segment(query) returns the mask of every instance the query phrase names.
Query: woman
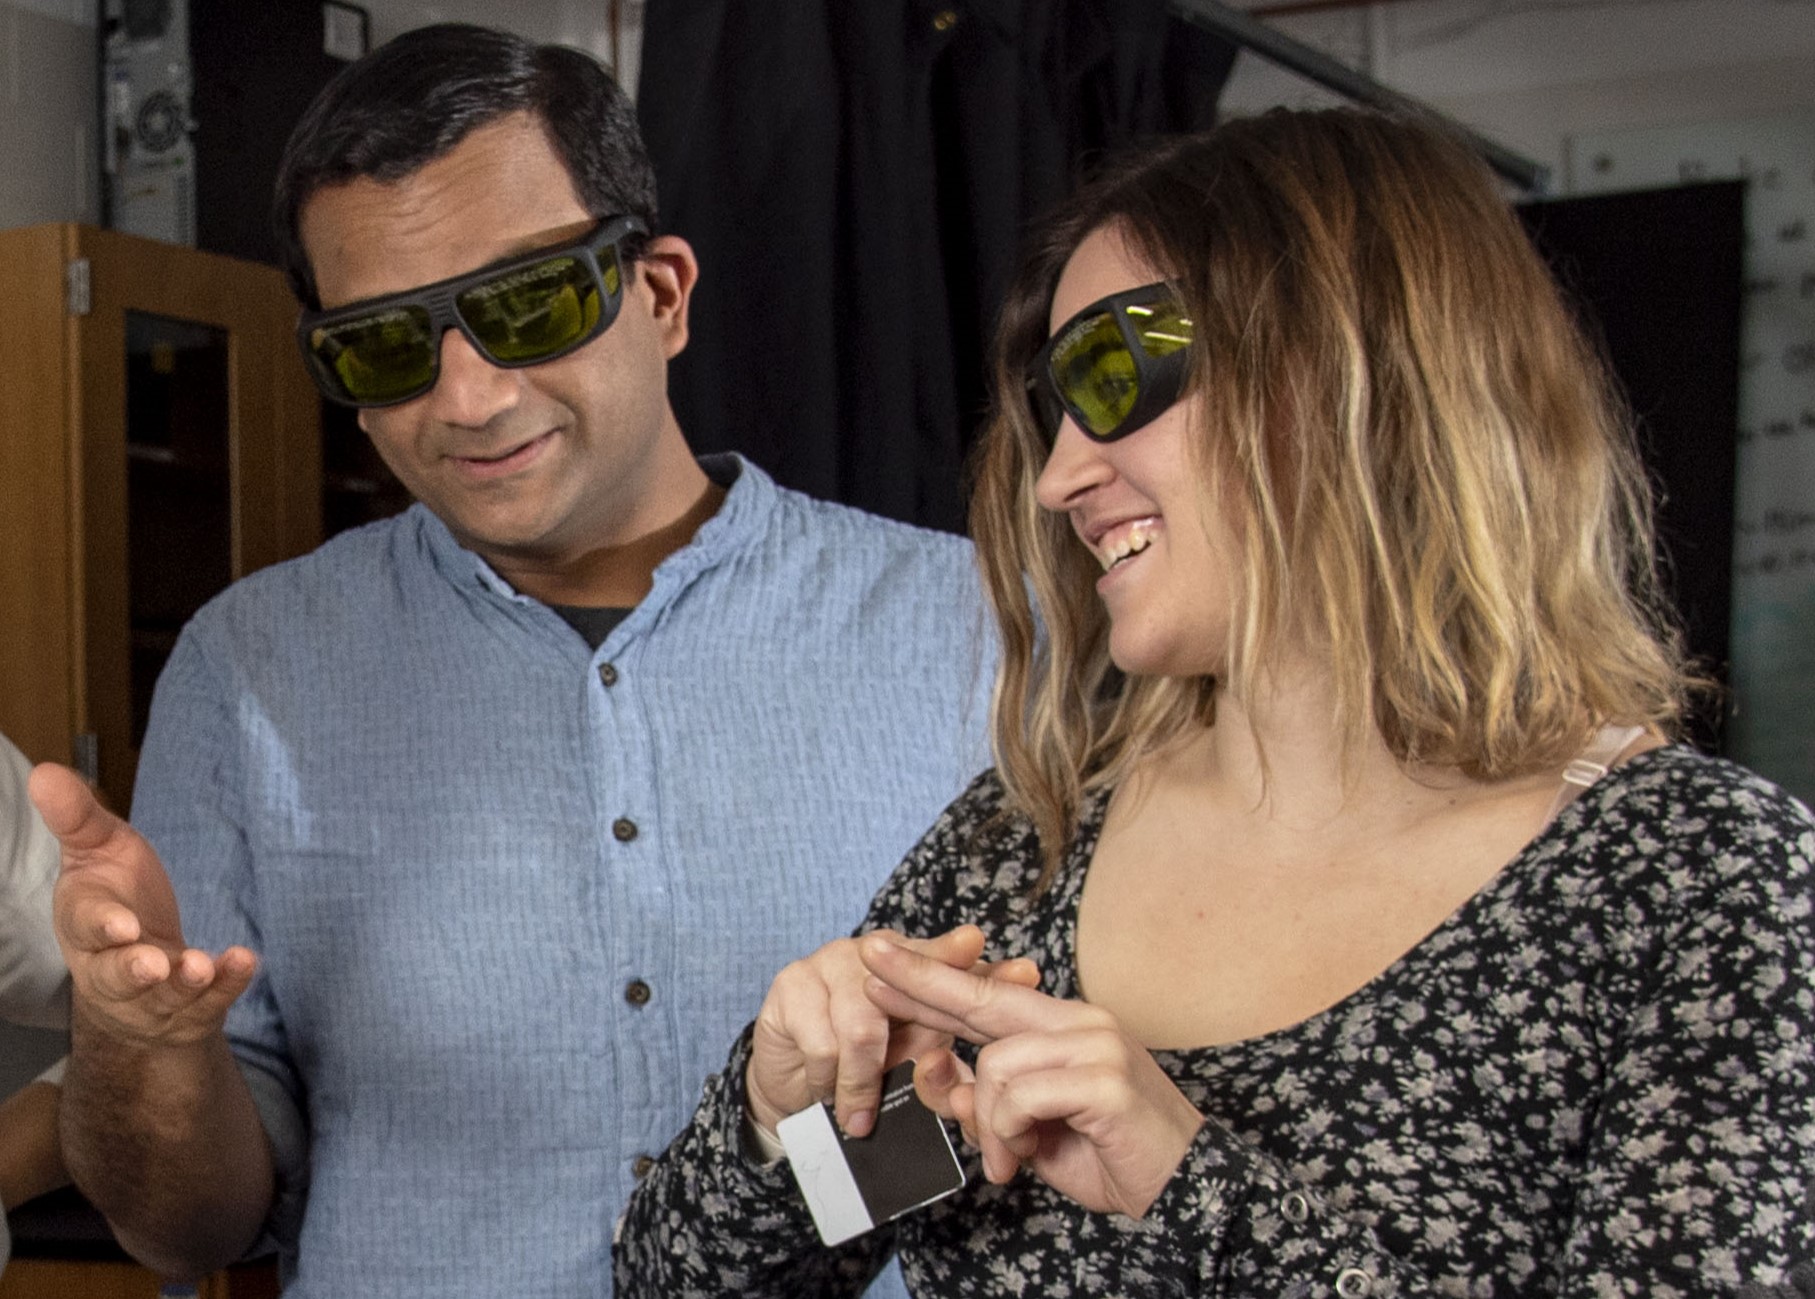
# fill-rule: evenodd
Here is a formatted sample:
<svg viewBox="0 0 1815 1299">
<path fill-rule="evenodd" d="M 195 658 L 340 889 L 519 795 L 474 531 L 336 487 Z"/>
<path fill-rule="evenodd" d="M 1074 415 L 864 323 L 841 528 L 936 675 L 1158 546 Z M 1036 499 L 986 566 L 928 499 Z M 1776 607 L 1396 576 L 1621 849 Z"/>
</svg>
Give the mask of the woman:
<svg viewBox="0 0 1815 1299">
<path fill-rule="evenodd" d="M 1763 780 L 1672 743 L 1694 682 L 1659 614 L 1645 483 L 1608 382 L 1484 168 L 1431 126 L 1338 111 L 1273 114 L 1160 146 L 1099 178 L 1050 221 L 1006 305 L 972 522 L 1006 647 L 993 717 L 998 764 L 950 808 L 873 904 L 865 930 L 785 970 L 698 1114 L 636 1194 L 621 1230 L 618 1280 L 624 1296 L 848 1294 L 897 1248 L 910 1289 L 921 1295 L 1721 1295 L 1781 1283 L 1815 1252 L 1815 957 L 1809 813 Z M 913 1056 L 918 1093 L 980 1149 L 966 1189 L 834 1251 L 819 1247 L 786 1170 L 762 1160 L 776 1118 L 828 1096 L 847 1132 L 869 1130 L 882 1065 Z"/>
</svg>

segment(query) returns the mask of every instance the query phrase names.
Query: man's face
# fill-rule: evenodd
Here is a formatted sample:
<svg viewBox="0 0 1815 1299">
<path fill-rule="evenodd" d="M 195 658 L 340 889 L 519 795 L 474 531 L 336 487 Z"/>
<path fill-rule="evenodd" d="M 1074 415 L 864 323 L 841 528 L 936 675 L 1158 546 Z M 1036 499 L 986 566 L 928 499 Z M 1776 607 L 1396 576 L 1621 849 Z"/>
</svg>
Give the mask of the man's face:
<svg viewBox="0 0 1815 1299">
<path fill-rule="evenodd" d="M 630 542 L 667 524 L 693 504 L 700 479 L 666 401 L 666 363 L 686 342 L 686 305 L 695 272 L 691 253 L 679 239 L 655 239 L 646 258 L 626 266 L 624 301 L 618 317 L 602 335 L 567 356 L 528 368 L 504 369 L 487 362 L 457 330 L 441 338 L 439 379 L 428 392 L 401 405 L 360 411 L 360 424 L 395 475 L 465 543 L 507 576 L 571 564 L 593 551 Z M 474 131 L 450 152 L 399 181 L 383 184 L 366 177 L 316 191 L 300 210 L 300 233 L 325 309 L 405 290 L 480 268 L 510 256 L 569 242 L 595 224 L 537 118 L 516 113 Z"/>
</svg>

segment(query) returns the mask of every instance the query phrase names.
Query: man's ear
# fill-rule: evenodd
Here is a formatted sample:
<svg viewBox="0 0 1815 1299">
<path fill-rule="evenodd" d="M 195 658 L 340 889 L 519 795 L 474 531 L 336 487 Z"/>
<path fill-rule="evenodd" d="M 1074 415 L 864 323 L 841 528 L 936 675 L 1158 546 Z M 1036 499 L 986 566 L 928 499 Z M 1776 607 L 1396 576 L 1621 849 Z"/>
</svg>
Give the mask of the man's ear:
<svg viewBox="0 0 1815 1299">
<path fill-rule="evenodd" d="M 671 359 L 682 351 L 688 340 L 688 312 L 692 291 L 698 279 L 698 261 L 689 244 L 678 236 L 664 235 L 650 239 L 634 267 L 640 271 L 639 282 L 648 297 L 650 314 L 662 338 L 664 357 Z"/>
</svg>

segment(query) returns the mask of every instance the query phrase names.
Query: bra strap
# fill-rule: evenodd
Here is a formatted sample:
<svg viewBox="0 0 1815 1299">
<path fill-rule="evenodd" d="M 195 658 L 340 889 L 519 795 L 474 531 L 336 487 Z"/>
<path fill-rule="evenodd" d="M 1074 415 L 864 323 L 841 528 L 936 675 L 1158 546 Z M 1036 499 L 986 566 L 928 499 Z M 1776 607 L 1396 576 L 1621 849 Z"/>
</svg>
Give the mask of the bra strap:
<svg viewBox="0 0 1815 1299">
<path fill-rule="evenodd" d="M 1646 732 L 1642 726 L 1621 727 L 1609 724 L 1601 728 L 1587 747 L 1566 766 L 1562 775 L 1562 783 L 1545 820 L 1547 826 L 1567 806 L 1608 772 L 1615 758 Z"/>
</svg>

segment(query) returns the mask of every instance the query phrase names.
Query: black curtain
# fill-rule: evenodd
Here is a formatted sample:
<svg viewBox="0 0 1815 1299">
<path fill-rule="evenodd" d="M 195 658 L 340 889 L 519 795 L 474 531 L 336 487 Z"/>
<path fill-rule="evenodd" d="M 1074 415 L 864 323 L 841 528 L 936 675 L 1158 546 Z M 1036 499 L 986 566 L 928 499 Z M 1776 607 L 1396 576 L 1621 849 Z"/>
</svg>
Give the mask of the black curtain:
<svg viewBox="0 0 1815 1299">
<path fill-rule="evenodd" d="M 1666 578 L 1684 625 L 1689 649 L 1724 686 L 1729 659 L 1742 311 L 1745 185 L 1741 182 L 1721 182 L 1535 203 L 1520 209 L 1527 227 L 1576 305 L 1585 326 L 1599 341 L 1637 416 L 1642 450 L 1660 500 L 1658 527 Z M 1710 752 L 1723 752 L 1723 708 L 1693 719 L 1692 738 Z"/>
<path fill-rule="evenodd" d="M 703 264 L 688 348 L 670 369 L 673 404 L 695 450 L 741 450 L 787 485 L 907 521 L 953 530 L 963 528 L 961 466 L 984 410 L 986 344 L 1027 220 L 1063 196 L 1101 150 L 1133 137 L 1210 126 L 1236 47 L 1170 16 L 1160 0 L 649 0 L 637 110 L 657 170 L 664 229 L 689 239 Z"/>
</svg>

